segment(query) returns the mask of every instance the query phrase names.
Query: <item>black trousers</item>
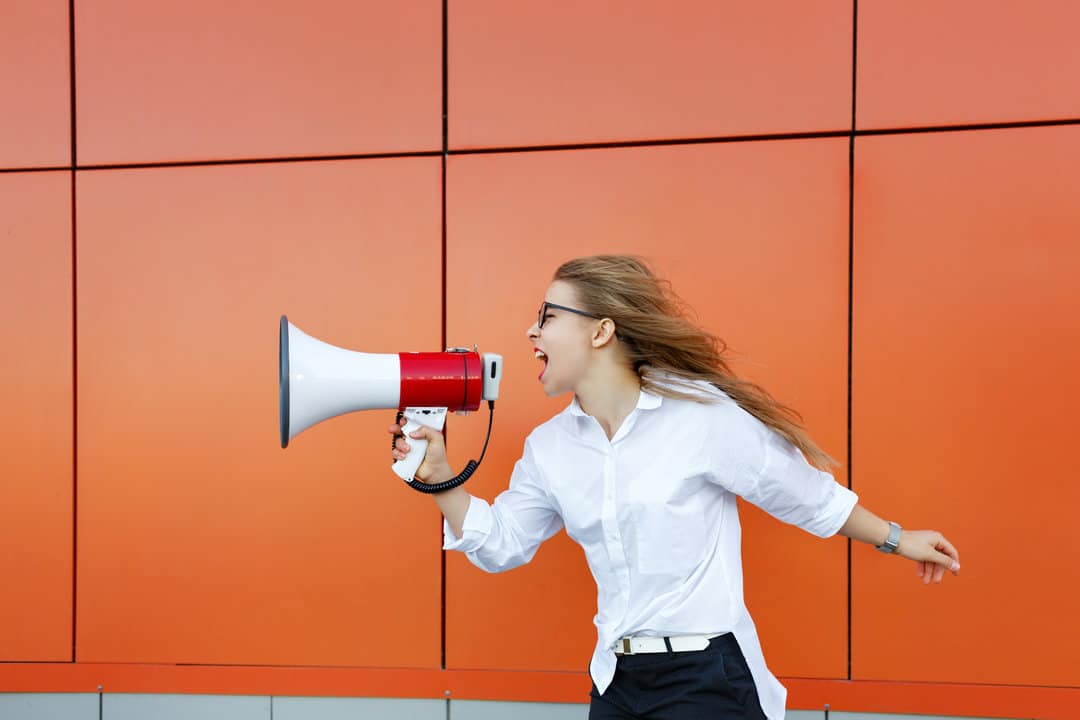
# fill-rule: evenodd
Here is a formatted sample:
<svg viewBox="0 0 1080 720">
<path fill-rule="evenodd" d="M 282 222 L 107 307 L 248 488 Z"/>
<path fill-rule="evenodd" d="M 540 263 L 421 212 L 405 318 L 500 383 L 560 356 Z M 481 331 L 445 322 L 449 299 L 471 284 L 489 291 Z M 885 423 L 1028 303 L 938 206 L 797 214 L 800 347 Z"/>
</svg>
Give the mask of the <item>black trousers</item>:
<svg viewBox="0 0 1080 720">
<path fill-rule="evenodd" d="M 619 656 L 613 681 L 601 696 L 592 686 L 589 720 L 703 720 L 710 719 L 765 720 L 754 682 L 743 654 L 733 634 L 728 633 L 711 640 L 706 650 Z"/>
</svg>

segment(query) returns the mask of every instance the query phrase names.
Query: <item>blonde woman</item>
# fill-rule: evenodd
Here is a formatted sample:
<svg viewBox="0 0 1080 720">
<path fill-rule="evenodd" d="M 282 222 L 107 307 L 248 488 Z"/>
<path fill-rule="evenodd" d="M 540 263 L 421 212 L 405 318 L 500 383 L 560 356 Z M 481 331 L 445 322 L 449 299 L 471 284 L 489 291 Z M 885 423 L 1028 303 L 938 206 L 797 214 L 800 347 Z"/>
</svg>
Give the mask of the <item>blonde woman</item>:
<svg viewBox="0 0 1080 720">
<path fill-rule="evenodd" d="M 781 520 L 824 538 L 838 533 L 915 561 L 923 583 L 940 582 L 946 571 L 960 572 L 958 551 L 939 532 L 902 530 L 859 505 L 857 496 L 826 472 L 836 462 L 812 441 L 791 411 L 757 386 L 734 376 L 723 356 L 723 342 L 688 321 L 675 294 L 638 257 L 596 256 L 570 260 L 557 270 L 527 336 L 544 365 L 539 380 L 547 396 L 573 393 L 568 407 L 530 433 L 506 489 L 490 504 L 459 487 L 434 495 L 444 517 L 445 549 L 462 551 L 482 570 L 499 573 L 529 562 L 542 542 L 563 528 L 582 547 L 598 587 L 597 642 L 591 661 L 591 719 L 783 718 L 787 692 L 766 666 L 756 630 L 743 601 L 738 495 Z M 428 440 L 427 454 L 415 477 L 434 484 L 452 478 L 441 434 L 424 427 L 411 436 Z M 410 447 L 395 423 L 394 459 L 401 459 Z"/>
</svg>

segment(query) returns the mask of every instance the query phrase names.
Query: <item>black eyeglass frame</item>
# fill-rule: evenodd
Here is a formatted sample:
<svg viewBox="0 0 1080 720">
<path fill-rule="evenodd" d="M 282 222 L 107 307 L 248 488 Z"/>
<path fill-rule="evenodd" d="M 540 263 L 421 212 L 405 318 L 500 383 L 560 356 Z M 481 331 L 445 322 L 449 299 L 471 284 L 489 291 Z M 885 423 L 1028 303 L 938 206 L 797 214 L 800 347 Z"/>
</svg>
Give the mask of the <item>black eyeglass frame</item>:
<svg viewBox="0 0 1080 720">
<path fill-rule="evenodd" d="M 539 309 L 537 324 L 538 329 L 544 328 L 546 309 L 555 309 L 564 311 L 599 320 L 603 319 L 602 317 L 591 313 L 545 301 L 543 301 Z"/>
</svg>

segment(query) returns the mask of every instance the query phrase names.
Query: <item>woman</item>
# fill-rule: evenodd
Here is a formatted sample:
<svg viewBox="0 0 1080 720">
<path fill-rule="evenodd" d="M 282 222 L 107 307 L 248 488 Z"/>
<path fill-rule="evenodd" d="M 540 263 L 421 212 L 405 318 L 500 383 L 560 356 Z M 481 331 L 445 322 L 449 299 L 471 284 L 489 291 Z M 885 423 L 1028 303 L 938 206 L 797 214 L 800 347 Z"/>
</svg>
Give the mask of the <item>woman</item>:
<svg viewBox="0 0 1080 720">
<path fill-rule="evenodd" d="M 736 378 L 723 358 L 724 344 L 686 319 L 677 296 L 640 259 L 626 256 L 597 256 L 571 260 L 558 269 L 527 335 L 544 365 L 539 379 L 547 396 L 573 392 L 569 407 L 531 432 L 506 490 L 490 505 L 460 487 L 434 496 L 445 518 L 445 549 L 461 550 L 481 569 L 499 573 L 530 561 L 541 543 L 562 528 L 583 547 L 598 588 L 597 643 L 591 662 L 590 720 L 613 718 L 783 718 L 786 691 L 766 667 L 755 628 L 743 601 L 737 494 L 782 520 L 824 538 L 839 533 L 916 561 L 923 582 L 940 582 L 946 570 L 959 573 L 958 552 L 939 532 L 902 530 L 858 505 L 856 496 L 824 470 L 837 463 L 813 443 L 792 412 L 754 384 Z M 452 477 L 441 434 L 424 427 L 411 436 L 429 440 L 426 457 L 415 476 L 423 482 L 441 482 Z M 395 423 L 394 459 L 401 459 L 410 447 Z"/>
</svg>

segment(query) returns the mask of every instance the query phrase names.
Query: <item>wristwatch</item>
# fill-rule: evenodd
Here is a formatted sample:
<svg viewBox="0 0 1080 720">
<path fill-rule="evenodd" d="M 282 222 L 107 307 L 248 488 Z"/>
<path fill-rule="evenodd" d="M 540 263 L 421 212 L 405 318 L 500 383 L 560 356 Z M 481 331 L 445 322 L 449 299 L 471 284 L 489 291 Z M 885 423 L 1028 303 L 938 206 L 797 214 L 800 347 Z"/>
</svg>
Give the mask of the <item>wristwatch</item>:
<svg viewBox="0 0 1080 720">
<path fill-rule="evenodd" d="M 890 530 L 887 537 L 883 544 L 876 546 L 876 549 L 884 553 L 891 554 L 896 553 L 898 549 L 899 541 L 902 529 L 899 524 L 889 521 Z"/>
</svg>

